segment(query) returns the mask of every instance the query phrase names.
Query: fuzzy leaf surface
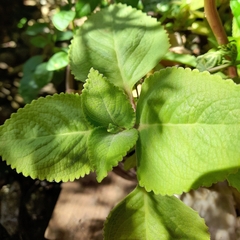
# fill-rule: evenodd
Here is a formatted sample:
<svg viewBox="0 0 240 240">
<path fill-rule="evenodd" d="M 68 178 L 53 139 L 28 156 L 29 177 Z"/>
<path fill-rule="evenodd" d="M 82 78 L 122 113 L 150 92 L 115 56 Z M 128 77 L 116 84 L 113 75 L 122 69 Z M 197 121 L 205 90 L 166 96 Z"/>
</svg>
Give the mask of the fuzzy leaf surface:
<svg viewBox="0 0 240 240">
<path fill-rule="evenodd" d="M 87 117 L 92 124 L 96 126 L 103 126 L 107 127 L 111 124 L 117 126 L 125 128 L 132 128 L 135 123 L 135 114 L 133 109 L 126 95 L 122 90 L 115 86 L 111 83 L 97 71 L 91 68 L 86 84 L 85 82 L 84 89 L 82 94 L 83 102 L 83 109 Z"/>
<path fill-rule="evenodd" d="M 89 156 L 92 164 L 97 174 L 97 180 L 100 182 L 114 166 L 117 166 L 118 162 L 122 160 L 127 153 L 136 143 L 138 136 L 138 131 L 135 129 L 125 130 L 114 134 L 107 132 L 106 128 L 102 127 L 98 128 L 95 128 L 90 136 L 89 141 Z"/>
<path fill-rule="evenodd" d="M 70 65 L 75 78 L 82 81 L 86 80 L 89 71 L 92 67 L 102 73 L 110 81 L 115 85 L 122 88 L 129 94 L 133 86 L 139 80 L 153 68 L 154 68 L 167 51 L 169 46 L 168 37 L 165 31 L 155 19 L 148 16 L 144 13 L 133 8 L 122 4 L 112 5 L 90 16 L 86 22 L 82 26 L 77 33 L 72 42 L 69 55 L 70 57 Z"/>
<path fill-rule="evenodd" d="M 143 240 L 147 239 L 152 240 L 159 239 L 163 240 L 176 239 L 183 240 L 187 239 L 204 240 L 209 240 L 210 238 L 204 220 L 200 218 L 196 212 L 187 206 L 174 196 L 167 196 L 155 195 L 153 192 L 147 193 L 144 188 L 138 187 L 132 192 L 112 210 L 105 224 L 104 231 L 104 239 L 109 240 L 113 239 L 118 240 L 122 239 L 126 240 L 139 239 Z"/>
<path fill-rule="evenodd" d="M 0 154 L 4 160 L 19 172 L 22 172 L 25 176 L 29 176 L 35 178 L 59 181 L 75 180 L 74 179 L 89 173 L 92 169 L 88 157 L 87 139 L 92 130 L 84 116 L 81 107 L 81 98 L 79 95 L 67 94 L 61 94 L 59 95 L 49 96 L 45 98 L 40 98 L 27 105 L 16 113 L 0 127 Z"/>
<path fill-rule="evenodd" d="M 198 188 L 200 186 L 208 186 L 217 181 L 224 180 L 230 172 L 236 172 L 240 165 L 240 86 L 229 80 L 224 81 L 218 76 L 211 76 L 208 72 L 199 73 L 197 70 L 170 68 L 161 71 L 148 78 L 143 85 L 139 101 L 137 107 L 137 124 L 139 124 L 139 138 L 136 149 L 137 153 L 137 173 L 140 185 L 145 187 L 148 191 L 152 190 L 156 193 L 165 194 L 173 194 Z"/>
</svg>

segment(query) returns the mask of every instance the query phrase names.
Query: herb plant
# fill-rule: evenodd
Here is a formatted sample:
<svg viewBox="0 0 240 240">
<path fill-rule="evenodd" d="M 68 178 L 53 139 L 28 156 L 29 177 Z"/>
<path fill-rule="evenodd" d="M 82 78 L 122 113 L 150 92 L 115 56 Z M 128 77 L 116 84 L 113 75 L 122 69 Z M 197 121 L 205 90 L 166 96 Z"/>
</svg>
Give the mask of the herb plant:
<svg viewBox="0 0 240 240">
<path fill-rule="evenodd" d="M 195 70 L 173 67 L 160 70 L 149 76 L 145 77 L 164 57 L 168 51 L 169 46 L 167 33 L 157 21 L 142 12 L 124 4 L 114 4 L 91 15 L 75 35 L 69 51 L 69 61 L 72 72 L 76 79 L 85 83 L 81 94 L 57 94 L 33 101 L 12 115 L 0 129 L 0 153 L 10 166 L 26 176 L 53 181 L 70 181 L 95 171 L 99 182 L 125 157 L 126 162 L 131 161 L 130 165 L 136 168 L 138 186 L 112 210 L 105 223 L 104 230 L 104 239 L 210 239 L 206 225 L 196 212 L 182 203 L 174 194 L 179 194 L 227 179 L 231 185 L 239 189 L 238 171 L 240 164 L 240 129 L 239 125 L 240 107 L 240 87 L 231 80 L 223 80 L 220 76 Z M 140 97 L 133 97 L 132 91 L 137 85 L 141 85 Z M 128 152 L 136 151 L 135 158 L 127 158 Z"/>
</svg>

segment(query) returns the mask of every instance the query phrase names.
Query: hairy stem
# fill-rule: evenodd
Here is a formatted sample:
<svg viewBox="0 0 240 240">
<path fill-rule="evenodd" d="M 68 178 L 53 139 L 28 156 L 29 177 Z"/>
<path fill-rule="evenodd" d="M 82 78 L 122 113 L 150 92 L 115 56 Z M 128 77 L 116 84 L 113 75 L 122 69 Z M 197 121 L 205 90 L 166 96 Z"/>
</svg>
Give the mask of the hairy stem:
<svg viewBox="0 0 240 240">
<path fill-rule="evenodd" d="M 219 45 L 224 45 L 229 43 L 225 30 L 222 24 L 221 20 L 217 11 L 216 5 L 216 1 L 214 0 L 204 0 L 204 5 L 205 15 L 208 22 L 214 34 Z M 230 66 L 228 69 L 228 75 L 232 78 L 237 77 L 237 71 L 235 66 Z"/>
</svg>

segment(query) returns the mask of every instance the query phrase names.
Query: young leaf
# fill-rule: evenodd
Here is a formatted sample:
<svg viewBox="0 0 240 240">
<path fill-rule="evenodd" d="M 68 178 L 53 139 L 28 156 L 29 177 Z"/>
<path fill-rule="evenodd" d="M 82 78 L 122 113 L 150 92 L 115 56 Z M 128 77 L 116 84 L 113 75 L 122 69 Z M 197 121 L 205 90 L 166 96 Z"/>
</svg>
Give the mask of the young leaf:
<svg viewBox="0 0 240 240">
<path fill-rule="evenodd" d="M 75 16 L 75 12 L 71 10 L 62 10 L 58 12 L 53 16 L 52 21 L 54 25 L 58 30 L 62 31 L 66 29 L 70 23 L 70 22 L 74 20 Z"/>
<path fill-rule="evenodd" d="M 224 180 L 228 174 L 236 170 L 240 165 L 240 125 L 239 121 L 240 111 L 240 86 L 229 80 L 224 81 L 218 76 L 211 75 L 207 72 L 199 73 L 197 70 L 170 68 L 161 71 L 148 78 L 143 85 L 139 101 L 137 107 L 137 124 L 139 124 L 139 138 L 136 149 L 137 153 L 137 173 L 140 185 L 145 187 L 148 191 L 152 190 L 156 193 L 165 194 L 173 194 L 198 188 L 200 186 L 208 186 L 217 181 Z"/>
<path fill-rule="evenodd" d="M 113 126 L 117 126 L 125 128 L 132 128 L 135 123 L 135 114 L 129 100 L 122 90 L 112 84 L 97 71 L 93 69 L 91 69 L 86 83 L 82 94 L 83 102 L 83 109 L 85 114 L 91 123 L 96 126 L 102 126 L 109 127 L 109 123 Z"/>
<path fill-rule="evenodd" d="M 114 134 L 107 132 L 106 128 L 101 127 L 99 128 L 95 128 L 92 132 L 89 139 L 89 157 L 92 165 L 97 174 L 97 180 L 100 182 L 103 178 L 107 176 L 108 171 L 109 171 L 121 161 L 127 153 L 135 144 L 137 140 L 138 136 L 138 132 L 136 129 L 132 129 L 119 132 Z"/>
<path fill-rule="evenodd" d="M 47 69 L 49 71 L 54 71 L 62 68 L 67 66 L 68 64 L 68 56 L 66 52 L 63 51 L 55 53 L 51 58 L 50 58 L 48 62 Z"/>
<path fill-rule="evenodd" d="M 88 159 L 88 152 L 87 143 L 88 137 L 92 130 L 84 116 L 81 107 L 81 98 L 79 95 L 67 94 L 61 94 L 59 95 L 49 96 L 45 98 L 40 98 L 27 105 L 23 109 L 19 109 L 17 113 L 12 115 L 10 119 L 6 121 L 4 125 L 0 127 L 0 155 L 12 168 L 16 168 L 17 172 L 22 172 L 25 176 L 29 176 L 35 178 L 59 181 L 75 180 L 74 179 L 89 173 L 92 168 Z"/>
<path fill-rule="evenodd" d="M 142 12 L 125 5 L 118 4 L 112 5 L 90 16 L 77 33 L 72 42 L 69 54 L 70 58 L 70 65 L 73 73 L 78 80 L 85 81 L 89 71 L 92 67 L 99 70 L 110 81 L 115 85 L 122 88 L 129 94 L 132 88 L 137 81 L 155 67 L 159 61 L 167 51 L 169 46 L 167 35 L 165 31 L 156 20 L 148 16 Z"/>
<path fill-rule="evenodd" d="M 142 188 L 138 187 L 132 192 L 113 209 L 105 223 L 104 232 L 104 239 L 109 240 L 113 239 L 118 240 L 122 239 L 126 240 L 139 239 L 159 239 L 164 240 L 175 239 L 179 239 L 186 240 L 184 239 L 205 240 L 210 239 L 205 223 L 198 215 L 195 211 L 188 207 L 174 196 L 168 196 L 154 195 L 152 192 L 148 193 Z"/>
</svg>

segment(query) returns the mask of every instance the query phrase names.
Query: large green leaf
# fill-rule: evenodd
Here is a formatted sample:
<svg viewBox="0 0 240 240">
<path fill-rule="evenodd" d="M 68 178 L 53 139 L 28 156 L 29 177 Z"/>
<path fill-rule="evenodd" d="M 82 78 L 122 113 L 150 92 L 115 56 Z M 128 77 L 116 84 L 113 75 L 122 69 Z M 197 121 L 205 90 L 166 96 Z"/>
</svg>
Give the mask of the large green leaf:
<svg viewBox="0 0 240 240">
<path fill-rule="evenodd" d="M 119 4 L 115 5 L 111 5 L 107 8 L 100 11 L 92 15 L 88 19 L 79 30 L 73 40 L 70 50 L 70 65 L 73 73 L 78 80 L 85 81 L 89 71 L 92 67 L 102 73 L 107 79 L 123 89 L 130 94 L 134 84 L 154 67 L 168 50 L 168 38 L 165 31 L 156 20 L 148 16 L 142 12 L 125 5 Z"/>
<path fill-rule="evenodd" d="M 88 137 L 92 130 L 84 116 L 81 107 L 81 98 L 79 95 L 67 94 L 61 94 L 59 95 L 49 96 L 45 98 L 40 98 L 27 105 L 23 109 L 19 109 L 17 113 L 12 115 L 10 119 L 6 121 L 4 125 L 0 127 L 0 154 L 4 160 L 19 172 L 21 172 L 26 176 L 30 175 L 33 178 L 46 179 L 50 181 L 54 180 L 57 181 L 63 180 L 64 181 L 72 180 L 89 173 L 92 168 L 88 159 L 88 152 L 87 143 Z"/>
<path fill-rule="evenodd" d="M 104 232 L 104 239 L 109 240 L 131 240 L 135 239 L 140 240 L 154 240 L 159 239 L 164 240 L 175 239 L 184 240 L 188 239 L 201 240 L 205 240 L 210 239 L 206 226 L 202 220 L 195 211 L 185 205 L 180 200 L 173 196 L 168 196 L 154 195 L 152 192 L 148 193 L 142 188 L 138 187 L 113 209 L 105 223 Z"/>
<path fill-rule="evenodd" d="M 142 91 L 140 97 L 137 107 L 137 124 L 139 124 L 139 139 L 137 143 L 137 156 L 138 166 L 137 173 L 140 185 L 145 187 L 148 191 L 152 190 L 156 193 L 165 194 L 172 194 L 197 188 L 202 185 L 208 186 L 217 181 L 223 180 L 231 172 L 236 171 L 240 166 L 240 86 L 229 80 L 224 81 L 218 76 L 212 76 L 206 72 L 201 73 L 187 69 L 168 68 L 159 72 L 148 78 L 142 87 Z"/>
<path fill-rule="evenodd" d="M 129 100 L 122 90 L 112 84 L 97 71 L 93 69 L 91 69 L 86 83 L 82 94 L 83 100 L 83 109 L 85 114 L 93 125 L 98 126 L 104 126 L 108 128 L 109 124 L 121 127 L 128 128 L 132 128 L 135 123 L 135 114 Z"/>
<path fill-rule="evenodd" d="M 138 136 L 138 130 L 134 129 L 127 130 L 115 133 L 111 133 L 107 132 L 106 128 L 101 127 L 93 130 L 92 134 L 90 135 L 89 142 L 89 157 L 94 168 L 97 174 L 97 180 L 100 182 L 103 178 L 107 176 L 108 171 L 109 171 L 121 161 L 126 154 L 135 144 L 137 140 Z"/>
</svg>

